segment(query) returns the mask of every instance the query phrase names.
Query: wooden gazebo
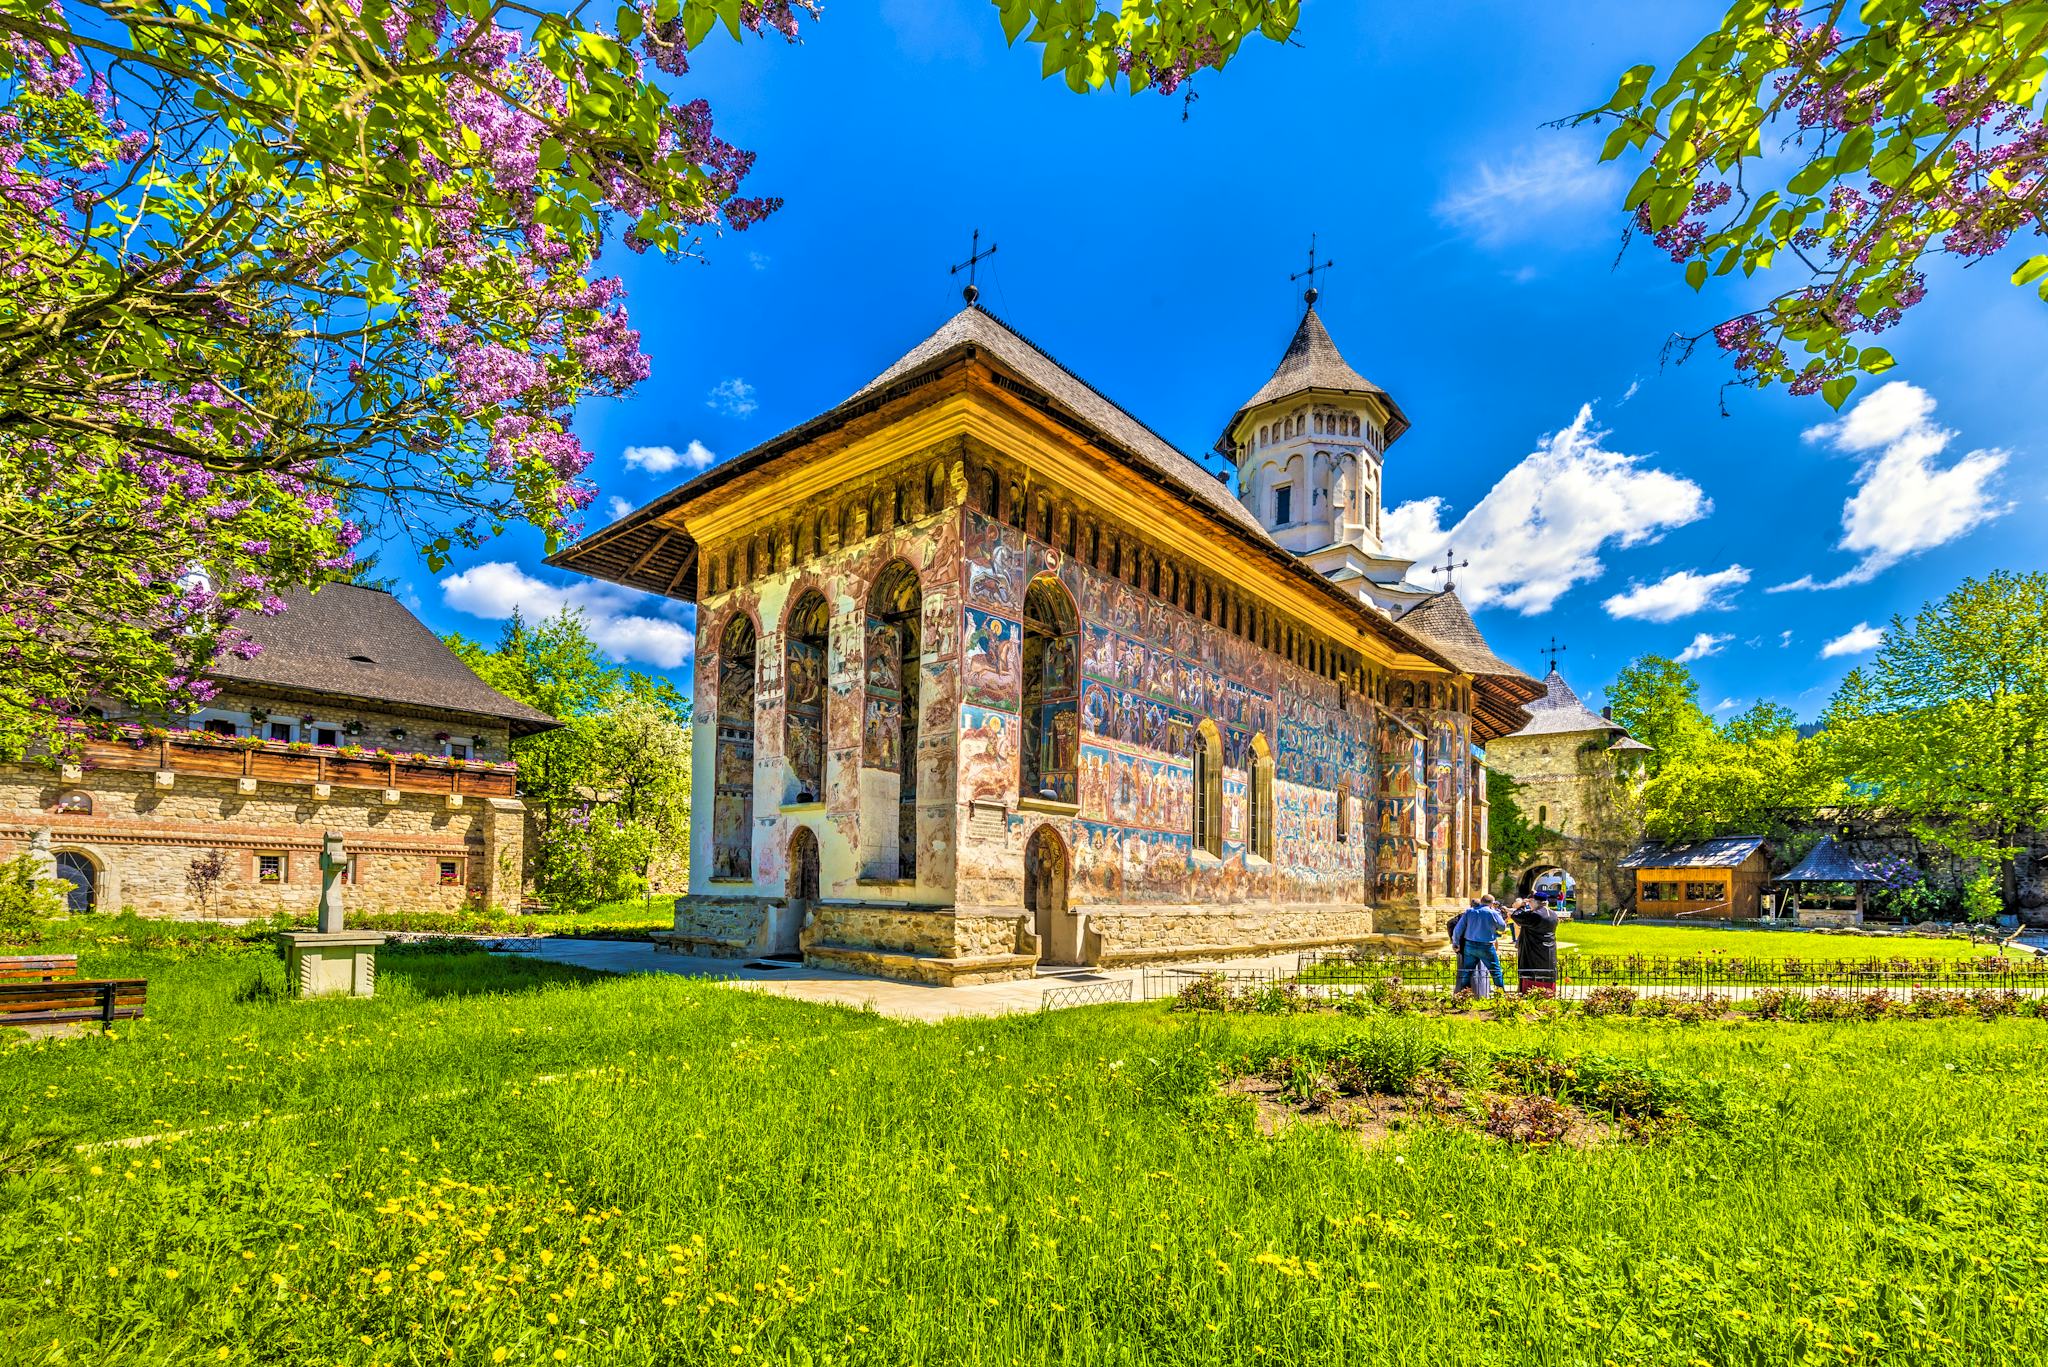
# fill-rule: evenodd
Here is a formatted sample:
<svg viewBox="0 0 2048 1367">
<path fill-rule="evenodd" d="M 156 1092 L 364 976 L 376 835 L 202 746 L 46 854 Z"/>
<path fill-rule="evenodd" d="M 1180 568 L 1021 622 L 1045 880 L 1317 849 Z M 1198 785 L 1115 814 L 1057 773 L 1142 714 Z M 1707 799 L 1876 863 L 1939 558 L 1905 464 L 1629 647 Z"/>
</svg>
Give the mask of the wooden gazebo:
<svg viewBox="0 0 2048 1367">
<path fill-rule="evenodd" d="M 1772 881 L 1784 889 L 1802 924 L 1835 925 L 1860 925 L 1864 917 L 1868 885 L 1885 881 L 1873 862 L 1832 836 L 1824 836 L 1792 870 Z"/>
</svg>

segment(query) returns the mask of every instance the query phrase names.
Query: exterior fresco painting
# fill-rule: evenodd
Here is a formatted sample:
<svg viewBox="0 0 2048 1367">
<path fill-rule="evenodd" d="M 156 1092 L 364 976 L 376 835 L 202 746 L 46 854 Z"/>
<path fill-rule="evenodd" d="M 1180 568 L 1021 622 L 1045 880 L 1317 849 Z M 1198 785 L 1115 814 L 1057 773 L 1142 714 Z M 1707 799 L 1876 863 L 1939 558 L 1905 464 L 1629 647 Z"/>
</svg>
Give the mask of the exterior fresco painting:
<svg viewBox="0 0 2048 1367">
<path fill-rule="evenodd" d="M 1337 787 L 1345 782 L 1366 813 L 1376 810 L 1381 783 L 1376 708 L 1369 700 L 1306 671 L 972 509 L 965 515 L 965 669 L 976 734 L 971 743 L 963 730 L 962 800 L 994 801 L 1000 760 L 966 757 L 991 745 L 990 727 L 1014 727 L 1021 689 L 1010 664 L 1011 633 L 1031 576 L 1055 574 L 1079 607 L 1079 773 L 1070 816 L 1060 829 L 1074 855 L 1070 892 L 1077 905 L 1339 901 L 1363 909 L 1375 896 L 1380 845 L 1356 825 L 1337 839 Z M 1216 721 L 1225 753 L 1223 857 L 1196 854 L 1192 839 L 1194 730 L 1204 718 Z M 1275 857 L 1271 862 L 1248 857 L 1246 796 L 1251 739 L 1263 733 L 1274 753 Z M 1010 820 L 1001 848 L 962 855 L 988 874 L 989 886 L 962 890 L 994 897 L 1010 878 L 1011 848 L 1024 837 L 1023 818 Z M 1418 820 L 1412 779 L 1400 819 Z M 1008 803 L 1040 795 L 1019 793 L 1011 770 Z M 1414 897 L 1412 878 L 1392 884 Z M 1413 838 L 1401 852 L 1413 865 Z"/>
</svg>

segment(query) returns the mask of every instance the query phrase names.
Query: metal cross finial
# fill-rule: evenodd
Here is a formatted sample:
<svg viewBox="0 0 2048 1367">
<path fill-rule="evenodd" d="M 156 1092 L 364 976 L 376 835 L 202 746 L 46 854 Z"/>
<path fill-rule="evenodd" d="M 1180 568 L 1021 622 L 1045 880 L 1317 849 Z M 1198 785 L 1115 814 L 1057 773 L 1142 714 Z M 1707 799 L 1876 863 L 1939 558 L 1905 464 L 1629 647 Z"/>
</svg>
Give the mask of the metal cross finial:
<svg viewBox="0 0 2048 1367">
<path fill-rule="evenodd" d="M 1456 569 L 1469 567 L 1469 559 L 1461 561 L 1455 560 L 1455 551 L 1447 546 L 1446 552 L 1447 560 L 1445 565 L 1440 567 L 1431 567 L 1430 572 L 1445 575 L 1442 591 L 1448 591 L 1454 587 L 1453 575 Z"/>
<path fill-rule="evenodd" d="M 1565 645 L 1559 644 L 1553 634 L 1549 646 L 1538 652 L 1549 656 L 1550 672 L 1556 672 L 1556 657 L 1568 649 Z"/>
<path fill-rule="evenodd" d="M 1306 277 L 1310 283 L 1304 295 L 1305 302 L 1312 307 L 1320 295 L 1315 287 L 1314 278 L 1317 272 L 1334 268 L 1334 262 L 1325 258 L 1319 265 L 1316 259 L 1316 234 L 1312 232 L 1306 270 L 1289 275 L 1290 283 Z"/>
<path fill-rule="evenodd" d="M 979 229 L 973 231 L 971 252 L 968 259 L 949 268 L 949 275 L 956 275 L 962 268 L 969 271 L 969 282 L 962 291 L 963 298 L 968 305 L 973 306 L 978 299 L 979 291 L 975 282 L 976 268 L 979 261 L 995 254 L 999 245 L 994 243 L 985 251 L 979 250 Z"/>
</svg>

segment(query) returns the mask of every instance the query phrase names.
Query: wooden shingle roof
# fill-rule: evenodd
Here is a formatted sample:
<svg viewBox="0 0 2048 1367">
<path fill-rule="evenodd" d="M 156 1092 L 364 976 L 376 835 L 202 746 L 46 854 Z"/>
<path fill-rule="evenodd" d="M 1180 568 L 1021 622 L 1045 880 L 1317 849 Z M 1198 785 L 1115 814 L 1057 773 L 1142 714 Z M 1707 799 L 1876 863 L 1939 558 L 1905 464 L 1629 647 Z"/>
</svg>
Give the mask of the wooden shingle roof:
<svg viewBox="0 0 2048 1367">
<path fill-rule="evenodd" d="M 281 592 L 287 610 L 274 616 L 245 615 L 238 623 L 262 649 L 253 659 L 224 658 L 210 673 L 218 680 L 284 692 L 342 698 L 507 722 L 514 737 L 558 727 L 556 719 L 487 685 L 416 616 L 388 592 L 335 582 L 315 592 L 300 588 Z"/>
</svg>

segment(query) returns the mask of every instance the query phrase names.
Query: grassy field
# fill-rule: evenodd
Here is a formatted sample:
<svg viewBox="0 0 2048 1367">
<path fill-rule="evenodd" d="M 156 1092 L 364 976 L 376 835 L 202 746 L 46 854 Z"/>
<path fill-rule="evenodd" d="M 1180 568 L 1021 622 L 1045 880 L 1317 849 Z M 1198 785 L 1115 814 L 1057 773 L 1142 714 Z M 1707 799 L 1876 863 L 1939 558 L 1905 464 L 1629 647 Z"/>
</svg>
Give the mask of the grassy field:
<svg viewBox="0 0 2048 1367">
<path fill-rule="evenodd" d="M 1414 1363 L 1969 1363 L 2046 1360 L 2048 1029 L 2041 1021 L 1699 1025 L 1569 1018 L 1540 1025 L 1386 1018 L 1177 1016 L 1147 1005 L 921 1027 L 671 978 L 616 979 L 451 949 L 386 949 L 376 1001 L 290 1002 L 268 953 L 215 945 L 186 950 L 87 949 L 89 973 L 150 978 L 150 1018 L 109 1038 L 0 1045 L 0 1355 L 7 1363 Z M 1427 1122 L 1370 1147 L 1330 1125 L 1298 1124 L 1269 1139 L 1216 1083 L 1238 1060 L 1316 1046 L 1392 1056 L 1547 1050 L 1570 1068 L 1625 1068 L 1712 1101 L 1657 1141 L 1538 1150 Z"/>
<path fill-rule="evenodd" d="M 398 933 L 458 935 L 550 936 L 594 938 L 641 938 L 650 930 L 673 928 L 673 898 L 662 897 L 649 900 L 604 903 L 584 912 L 550 912 L 515 916 L 490 912 L 347 913 L 345 920 L 348 928 Z M 95 915 L 39 922 L 34 940 L 0 941 L 17 947 L 45 943 L 60 949 L 73 945 L 103 947 L 174 948 L 239 941 L 269 945 L 278 930 L 313 927 L 315 916 L 283 916 L 259 922 L 236 923 L 144 917 L 131 912 L 117 915 Z"/>
<path fill-rule="evenodd" d="M 1865 959 L 1897 956 L 1914 959 L 1968 958 L 1995 953 L 1994 947 L 1956 938 L 1924 936 L 1866 937 L 1776 931 L 1569 922 L 1559 926 L 1558 939 L 1585 954 L 1665 956 L 1706 955 L 1755 959 Z"/>
</svg>

